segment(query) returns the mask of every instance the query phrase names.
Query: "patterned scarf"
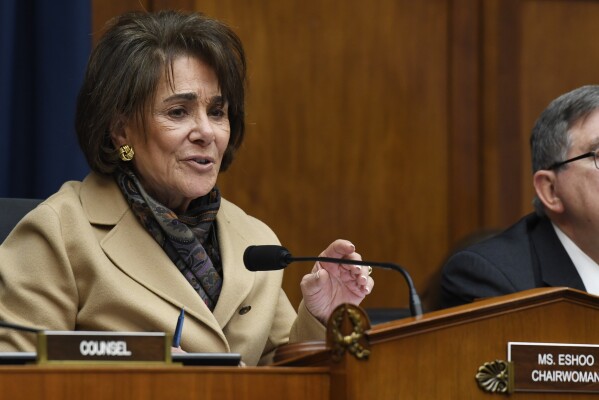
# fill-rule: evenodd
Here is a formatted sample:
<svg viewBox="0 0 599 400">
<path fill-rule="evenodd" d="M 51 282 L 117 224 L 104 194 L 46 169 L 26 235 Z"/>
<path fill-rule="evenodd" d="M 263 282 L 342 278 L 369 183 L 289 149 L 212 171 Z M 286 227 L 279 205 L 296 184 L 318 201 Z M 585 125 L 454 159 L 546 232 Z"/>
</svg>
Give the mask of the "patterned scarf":
<svg viewBox="0 0 599 400">
<path fill-rule="evenodd" d="M 186 212 L 178 216 L 172 211 L 158 202 L 147 194 L 133 171 L 119 168 L 115 174 L 116 181 L 133 212 L 138 218 L 149 233 L 154 238 L 200 296 L 210 310 L 214 311 L 222 286 L 222 271 L 216 238 L 214 221 L 220 205 L 220 192 L 216 187 L 208 194 L 193 201 Z"/>
</svg>

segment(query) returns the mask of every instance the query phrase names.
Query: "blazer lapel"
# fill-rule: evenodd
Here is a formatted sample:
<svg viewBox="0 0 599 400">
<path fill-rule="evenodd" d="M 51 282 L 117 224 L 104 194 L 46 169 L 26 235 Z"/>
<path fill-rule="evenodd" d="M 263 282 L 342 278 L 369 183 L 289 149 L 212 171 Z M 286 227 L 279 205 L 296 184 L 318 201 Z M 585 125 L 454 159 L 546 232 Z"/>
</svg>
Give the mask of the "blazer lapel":
<svg viewBox="0 0 599 400">
<path fill-rule="evenodd" d="M 224 327 L 241 306 L 250 305 L 244 303 L 248 296 L 254 283 L 255 274 L 247 270 L 243 262 L 243 254 L 248 245 L 253 243 L 251 238 L 244 236 L 239 226 L 244 224 L 246 221 L 235 220 L 228 212 L 230 205 L 226 200 L 222 199 L 221 204 L 221 208 L 217 215 L 217 230 L 223 268 L 223 274 L 225 277 L 219 299 L 214 311 L 214 315 L 221 327 Z"/>
<path fill-rule="evenodd" d="M 145 230 L 130 210 L 128 206 L 116 184 L 111 180 L 101 185 L 97 183 L 108 178 L 91 175 L 95 176 L 86 188 L 82 188 L 81 198 L 91 223 L 107 225 L 114 225 L 110 232 L 102 239 L 100 243 L 108 258 L 121 270 L 140 284 L 177 308 L 184 307 L 187 315 L 195 317 L 212 329 L 226 344 L 226 339 L 214 316 L 191 286 L 156 242 Z"/>
</svg>

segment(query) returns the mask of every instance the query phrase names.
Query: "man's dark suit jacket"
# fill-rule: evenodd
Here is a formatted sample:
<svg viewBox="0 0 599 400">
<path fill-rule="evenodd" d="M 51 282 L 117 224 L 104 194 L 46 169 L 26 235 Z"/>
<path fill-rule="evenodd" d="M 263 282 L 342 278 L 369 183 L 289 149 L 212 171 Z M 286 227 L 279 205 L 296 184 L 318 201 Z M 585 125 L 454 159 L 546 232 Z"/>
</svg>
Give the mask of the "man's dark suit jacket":
<svg viewBox="0 0 599 400">
<path fill-rule="evenodd" d="M 586 291 L 585 287 L 572 261 L 557 236 L 548 218 L 540 217 L 533 213 L 528 215 L 506 230 L 496 236 L 461 250 L 452 255 L 443 268 L 441 281 L 442 299 L 442 307 L 449 307 L 470 302 L 478 298 L 498 296 L 538 287 L 551 287 L 564 286 Z"/>
</svg>

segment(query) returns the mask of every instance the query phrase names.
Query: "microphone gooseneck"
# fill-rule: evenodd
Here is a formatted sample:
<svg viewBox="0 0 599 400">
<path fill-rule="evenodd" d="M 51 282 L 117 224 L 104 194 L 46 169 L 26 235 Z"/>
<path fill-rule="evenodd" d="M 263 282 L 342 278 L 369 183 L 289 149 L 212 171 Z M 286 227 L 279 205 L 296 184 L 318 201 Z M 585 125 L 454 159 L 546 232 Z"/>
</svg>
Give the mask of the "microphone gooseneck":
<svg viewBox="0 0 599 400">
<path fill-rule="evenodd" d="M 0 328 L 4 328 L 8 329 L 15 330 L 30 332 L 35 333 L 41 332 L 44 330 L 36 328 L 27 326 L 25 326 L 16 324 L 4 321 L 0 321 Z"/>
<path fill-rule="evenodd" d="M 293 262 L 310 261 L 330 262 L 334 263 L 364 266 L 370 266 L 393 270 L 401 273 L 407 283 L 409 290 L 409 305 L 412 316 L 419 316 L 423 314 L 421 302 L 412 279 L 407 270 L 399 265 L 392 263 L 345 259 L 326 257 L 293 257 L 285 247 L 276 245 L 262 245 L 260 246 L 250 246 L 245 250 L 243 258 L 246 268 L 251 271 L 266 271 L 283 269 L 289 264 Z"/>
</svg>

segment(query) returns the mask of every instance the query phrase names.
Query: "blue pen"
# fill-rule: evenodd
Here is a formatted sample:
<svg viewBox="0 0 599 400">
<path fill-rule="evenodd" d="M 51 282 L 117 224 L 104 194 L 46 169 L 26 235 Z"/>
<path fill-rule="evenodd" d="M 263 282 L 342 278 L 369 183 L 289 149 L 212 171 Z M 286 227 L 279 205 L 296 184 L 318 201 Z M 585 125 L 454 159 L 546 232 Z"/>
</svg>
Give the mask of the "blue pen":
<svg viewBox="0 0 599 400">
<path fill-rule="evenodd" d="M 184 308 L 182 308 L 179 316 L 177 322 L 173 338 L 172 346 L 176 348 L 180 347 L 181 336 L 183 327 L 184 319 Z"/>
</svg>

